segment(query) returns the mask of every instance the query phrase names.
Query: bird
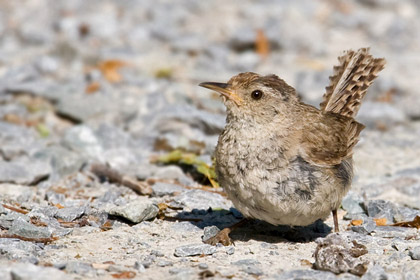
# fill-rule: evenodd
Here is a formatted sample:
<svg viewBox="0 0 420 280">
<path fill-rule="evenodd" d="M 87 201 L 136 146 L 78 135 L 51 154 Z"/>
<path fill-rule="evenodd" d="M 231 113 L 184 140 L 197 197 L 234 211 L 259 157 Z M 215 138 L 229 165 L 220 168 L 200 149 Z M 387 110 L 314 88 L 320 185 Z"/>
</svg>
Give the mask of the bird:
<svg viewBox="0 0 420 280">
<path fill-rule="evenodd" d="M 304 226 L 309 225 L 320 219 L 325 220 L 332 212 L 334 223 L 334 230 L 339 232 L 337 212 L 343 198 L 350 188 L 353 177 L 353 148 L 358 143 L 360 134 L 365 126 L 354 120 L 368 89 L 385 65 L 385 58 L 373 58 L 368 47 L 355 50 L 348 50 L 338 57 L 339 63 L 333 69 L 333 73 L 329 78 L 330 82 L 326 89 L 319 109 L 301 101 L 295 89 L 275 74 L 261 75 L 251 72 L 241 73 L 231 78 L 227 83 L 211 82 L 203 82 L 198 85 L 217 92 L 222 96 L 226 109 L 226 124 L 218 139 L 214 155 L 216 172 L 219 183 L 236 209 L 240 211 L 245 219 L 259 219 L 274 225 Z M 221 243 L 228 246 L 231 242 L 228 235 L 236 226 L 225 229 L 206 243 L 212 244 Z"/>
</svg>

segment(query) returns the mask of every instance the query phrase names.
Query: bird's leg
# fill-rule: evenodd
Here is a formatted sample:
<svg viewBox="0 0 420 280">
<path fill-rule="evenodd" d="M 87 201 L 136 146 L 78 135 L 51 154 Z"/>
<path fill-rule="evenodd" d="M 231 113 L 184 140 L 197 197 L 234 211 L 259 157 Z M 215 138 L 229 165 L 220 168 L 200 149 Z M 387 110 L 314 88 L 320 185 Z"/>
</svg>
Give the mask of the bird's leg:
<svg viewBox="0 0 420 280">
<path fill-rule="evenodd" d="M 233 242 L 229 236 L 230 233 L 237 228 L 242 226 L 246 224 L 250 220 L 246 219 L 242 219 L 242 220 L 235 224 L 229 227 L 225 228 L 219 232 L 214 236 L 204 241 L 204 243 L 212 245 L 216 245 L 220 243 L 225 246 L 229 246 L 229 245 L 233 244 Z"/>
<path fill-rule="evenodd" d="M 339 232 L 338 218 L 337 215 L 337 209 L 333 209 L 332 212 L 334 223 L 334 232 Z"/>
</svg>

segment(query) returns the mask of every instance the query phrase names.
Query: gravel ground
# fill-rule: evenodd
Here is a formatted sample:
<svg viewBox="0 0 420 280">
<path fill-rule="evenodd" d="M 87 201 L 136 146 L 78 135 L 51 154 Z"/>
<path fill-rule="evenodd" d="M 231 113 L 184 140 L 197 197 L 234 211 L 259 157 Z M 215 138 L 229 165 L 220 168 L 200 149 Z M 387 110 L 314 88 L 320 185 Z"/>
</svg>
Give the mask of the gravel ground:
<svg viewBox="0 0 420 280">
<path fill-rule="evenodd" d="M 0 279 L 196 279 L 200 278 L 265 279 L 420 279 L 420 202 L 420 101 L 418 97 L 420 60 L 420 6 L 418 1 L 377 0 L 339 1 L 273 1 L 191 1 L 99 1 L 16 0 L 0 2 L 0 254 Z M 254 221 L 233 233 L 234 246 L 209 246 L 202 241 L 221 229 L 240 220 L 241 215 L 221 191 L 210 188 L 210 182 L 189 164 L 163 164 L 155 159 L 177 149 L 196 154 L 196 163 L 211 165 L 211 156 L 224 123 L 224 106 L 218 97 L 196 85 L 204 81 L 226 81 L 238 72 L 252 71 L 264 74 L 276 73 L 297 89 L 303 100 L 311 104 L 319 104 L 333 66 L 344 49 L 370 47 L 373 55 L 387 58 L 387 66 L 370 90 L 357 119 L 367 126 L 355 151 L 356 174 L 352 190 L 346 197 L 339 212 L 340 234 L 331 233 L 332 218 L 304 227 L 271 226 L 260 221 Z M 391 226 L 409 221 L 413 227 Z"/>
</svg>

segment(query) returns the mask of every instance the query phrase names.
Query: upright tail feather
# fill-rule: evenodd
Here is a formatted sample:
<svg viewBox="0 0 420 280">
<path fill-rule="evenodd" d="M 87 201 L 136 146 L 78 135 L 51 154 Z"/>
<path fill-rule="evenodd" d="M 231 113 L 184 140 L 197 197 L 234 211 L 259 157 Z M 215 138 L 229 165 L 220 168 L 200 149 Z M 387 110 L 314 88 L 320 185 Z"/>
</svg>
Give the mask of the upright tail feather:
<svg viewBox="0 0 420 280">
<path fill-rule="evenodd" d="M 362 48 L 356 51 L 349 50 L 342 56 L 338 58 L 340 65 L 334 67 L 334 71 L 332 76 L 330 76 L 330 85 L 326 87 L 326 92 L 323 97 L 323 102 L 320 104 L 321 110 L 340 114 L 341 115 L 349 117 L 355 117 L 360 107 L 362 100 L 366 94 L 368 88 L 376 77 L 379 72 L 385 67 L 385 59 L 381 58 L 374 58 L 369 53 L 369 48 Z"/>
</svg>

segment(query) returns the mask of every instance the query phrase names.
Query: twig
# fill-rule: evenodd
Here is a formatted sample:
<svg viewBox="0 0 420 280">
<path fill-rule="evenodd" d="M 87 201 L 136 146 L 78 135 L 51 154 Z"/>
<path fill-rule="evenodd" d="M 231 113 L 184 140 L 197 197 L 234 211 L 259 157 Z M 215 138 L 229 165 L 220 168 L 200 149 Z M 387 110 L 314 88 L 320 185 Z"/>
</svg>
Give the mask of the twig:
<svg viewBox="0 0 420 280">
<path fill-rule="evenodd" d="M 147 183 L 139 181 L 129 176 L 120 174 L 117 170 L 111 168 L 103 164 L 92 164 L 91 170 L 96 176 L 101 177 L 106 177 L 109 182 L 119 184 L 128 187 L 134 191 L 138 194 L 143 195 L 149 195 L 152 193 L 152 189 Z"/>
<path fill-rule="evenodd" d="M 29 211 L 19 208 L 11 206 L 4 204 L 2 204 L 3 207 L 10 210 L 20 213 L 25 214 L 29 213 Z"/>
<path fill-rule="evenodd" d="M 47 238 L 30 238 L 14 234 L 0 234 L 0 238 L 11 238 L 20 239 L 20 240 L 46 244 L 54 241 L 58 240 L 58 237 L 54 237 L 54 236 Z"/>
</svg>

